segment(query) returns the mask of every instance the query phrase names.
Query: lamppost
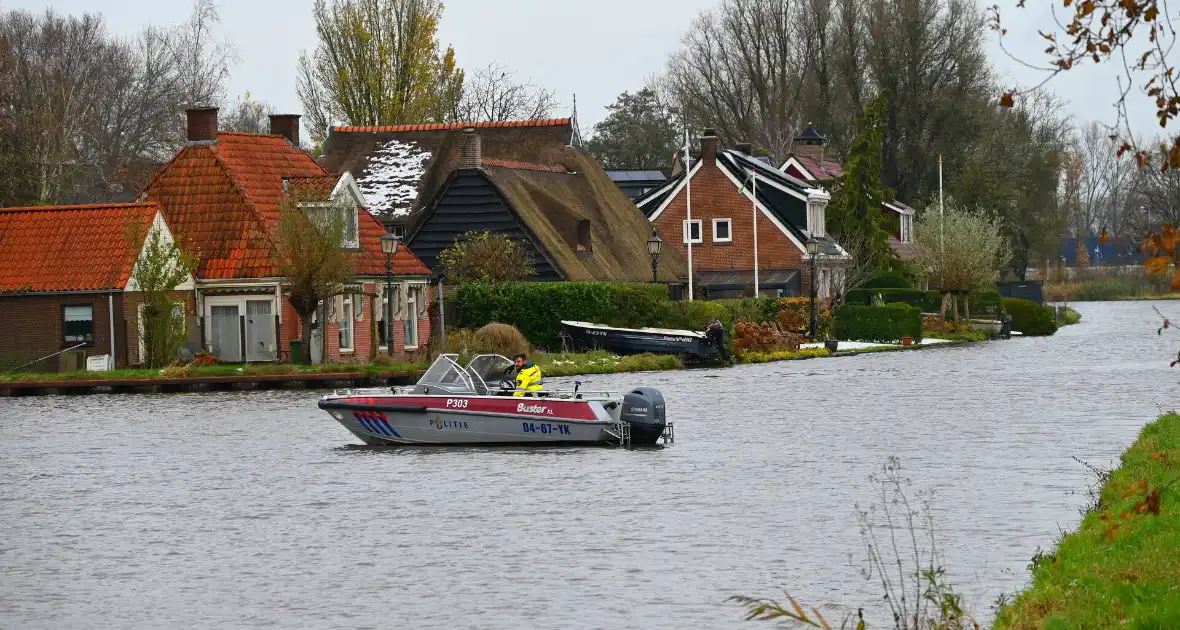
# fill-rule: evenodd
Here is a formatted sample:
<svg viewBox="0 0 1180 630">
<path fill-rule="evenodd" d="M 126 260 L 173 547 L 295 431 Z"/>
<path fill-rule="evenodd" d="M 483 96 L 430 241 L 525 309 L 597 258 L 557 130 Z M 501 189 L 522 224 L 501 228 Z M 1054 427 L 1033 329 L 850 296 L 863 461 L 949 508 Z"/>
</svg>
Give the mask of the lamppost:
<svg viewBox="0 0 1180 630">
<path fill-rule="evenodd" d="M 392 358 L 394 346 L 391 334 L 392 304 L 392 261 L 400 243 L 399 239 L 387 232 L 380 237 L 381 247 L 385 257 L 386 284 L 385 288 L 384 325 L 388 356 Z"/>
<path fill-rule="evenodd" d="M 810 280 L 809 284 L 810 308 L 809 339 L 814 341 L 815 333 L 816 307 L 816 268 L 820 242 L 810 235 L 805 244 L 807 252 L 810 258 Z"/>
<path fill-rule="evenodd" d="M 659 237 L 655 228 L 653 228 L 652 237 L 647 240 L 647 250 L 651 258 L 652 272 L 652 283 L 658 282 L 658 263 L 662 248 L 663 242 Z"/>
</svg>

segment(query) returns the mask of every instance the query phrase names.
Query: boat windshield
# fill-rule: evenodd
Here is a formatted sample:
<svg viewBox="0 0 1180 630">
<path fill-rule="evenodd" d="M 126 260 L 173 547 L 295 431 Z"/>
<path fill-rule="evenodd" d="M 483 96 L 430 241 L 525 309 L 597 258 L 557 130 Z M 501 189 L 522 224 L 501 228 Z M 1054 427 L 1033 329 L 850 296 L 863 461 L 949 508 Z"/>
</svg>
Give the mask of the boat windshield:
<svg viewBox="0 0 1180 630">
<path fill-rule="evenodd" d="M 467 371 L 457 363 L 458 355 L 452 354 L 445 354 L 439 356 L 418 381 L 418 387 L 424 386 L 441 388 L 451 393 L 467 393 L 474 394 L 478 392 Z"/>
<path fill-rule="evenodd" d="M 477 387 L 482 384 L 485 388 L 490 389 L 489 382 L 493 386 L 505 379 L 512 379 L 514 365 L 512 361 L 501 355 L 480 355 L 473 358 L 467 365 L 467 370 Z"/>
</svg>

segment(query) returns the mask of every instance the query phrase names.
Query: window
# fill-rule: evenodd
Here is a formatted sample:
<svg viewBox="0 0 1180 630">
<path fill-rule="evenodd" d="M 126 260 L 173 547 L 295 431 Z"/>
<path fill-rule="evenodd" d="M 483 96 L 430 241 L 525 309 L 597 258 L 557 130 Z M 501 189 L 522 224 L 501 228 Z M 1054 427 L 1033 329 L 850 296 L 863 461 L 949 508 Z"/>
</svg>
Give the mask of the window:
<svg viewBox="0 0 1180 630">
<path fill-rule="evenodd" d="M 905 243 L 909 243 L 913 241 L 913 215 L 903 214 L 900 217 L 900 242 Z"/>
<path fill-rule="evenodd" d="M 579 220 L 577 228 L 577 238 L 576 251 L 581 252 L 591 252 L 592 250 L 590 221 L 586 220 Z"/>
<path fill-rule="evenodd" d="M 339 323 L 339 348 L 341 352 L 353 352 L 354 314 L 354 305 L 352 296 L 345 296 L 342 301 L 342 311 Z"/>
<path fill-rule="evenodd" d="M 695 244 L 703 242 L 702 233 L 702 220 L 684 221 L 684 228 L 683 239 L 685 243 L 693 243 Z"/>
<path fill-rule="evenodd" d="M 404 321 L 404 327 L 405 341 L 404 345 L 406 350 L 412 350 L 417 349 L 419 340 L 418 335 L 418 305 L 420 301 L 420 289 L 415 287 L 408 290 L 406 313 Z"/>
<path fill-rule="evenodd" d="M 718 243 L 727 243 L 732 242 L 731 225 L 731 218 L 724 218 L 722 219 L 713 219 L 713 242 Z"/>
<path fill-rule="evenodd" d="M 69 344 L 86 343 L 93 343 L 94 337 L 93 305 L 80 305 L 76 306 L 63 306 L 63 341 Z"/>
<path fill-rule="evenodd" d="M 389 228 L 390 233 L 396 238 L 401 239 L 405 239 L 405 225 L 390 225 Z"/>
<path fill-rule="evenodd" d="M 352 296 L 355 319 L 358 321 L 363 321 L 363 317 L 365 305 L 367 298 L 364 294 L 357 294 Z"/>
<path fill-rule="evenodd" d="M 358 227 L 358 211 L 357 206 L 343 203 L 319 203 L 302 205 L 300 206 L 306 210 L 307 214 L 322 231 L 327 231 L 330 225 L 335 230 L 337 226 L 336 221 L 340 221 L 338 225 L 341 230 L 341 247 L 355 249 L 359 247 Z"/>
</svg>

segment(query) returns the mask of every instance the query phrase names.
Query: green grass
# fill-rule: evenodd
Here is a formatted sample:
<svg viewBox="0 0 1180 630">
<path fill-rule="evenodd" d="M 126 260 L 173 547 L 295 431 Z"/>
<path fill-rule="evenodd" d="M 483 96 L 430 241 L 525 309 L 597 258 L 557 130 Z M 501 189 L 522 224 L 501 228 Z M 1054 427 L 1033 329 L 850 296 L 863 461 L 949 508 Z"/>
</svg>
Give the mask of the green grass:
<svg viewBox="0 0 1180 630">
<path fill-rule="evenodd" d="M 1013 629 L 1122 628 L 1126 630 L 1180 628 L 1180 482 L 1175 481 L 1180 473 L 1180 415 L 1171 412 L 1145 427 L 1136 442 L 1123 453 L 1121 464 L 1101 491 L 1100 507 L 1086 515 L 1077 531 L 1064 535 L 1053 554 L 1032 564 L 1033 584 L 1000 612 L 993 628 L 998 630 Z M 1165 488 L 1159 496 L 1159 515 L 1135 513 L 1145 494 L 1142 488 Z"/>
<path fill-rule="evenodd" d="M 946 333 L 932 332 L 923 332 L 923 337 L 928 338 L 943 339 L 952 341 L 967 342 L 978 342 L 990 340 L 990 336 L 986 331 L 978 330 L 966 330 L 964 331 Z"/>
<path fill-rule="evenodd" d="M 644 354 L 625 356 L 618 356 L 602 350 L 588 353 L 554 353 L 536 352 L 530 357 L 540 368 L 545 376 L 556 377 L 590 374 L 601 374 L 682 369 L 685 365 L 679 357 L 671 355 Z"/>
<path fill-rule="evenodd" d="M 763 352 L 753 352 L 743 353 L 741 358 L 736 362 L 746 364 L 752 364 L 792 360 L 807 359 L 831 356 L 829 352 L 826 348 L 804 348 L 793 351 Z"/>
<path fill-rule="evenodd" d="M 221 365 L 194 367 L 190 366 L 175 367 L 162 370 L 130 369 L 99 372 L 84 371 L 60 373 L 27 373 L 23 372 L 0 374 L 0 382 L 68 381 L 145 379 L 160 378 L 260 375 L 326 374 L 345 373 L 382 373 L 421 369 L 420 365 L 410 364 L 343 364 L 299 365 L 279 363 L 275 364 L 237 365 Z"/>
<path fill-rule="evenodd" d="M 1077 311 L 1069 307 L 1062 307 L 1058 315 L 1059 320 L 1058 323 L 1059 327 L 1076 324 L 1080 322 L 1082 317 Z"/>
</svg>

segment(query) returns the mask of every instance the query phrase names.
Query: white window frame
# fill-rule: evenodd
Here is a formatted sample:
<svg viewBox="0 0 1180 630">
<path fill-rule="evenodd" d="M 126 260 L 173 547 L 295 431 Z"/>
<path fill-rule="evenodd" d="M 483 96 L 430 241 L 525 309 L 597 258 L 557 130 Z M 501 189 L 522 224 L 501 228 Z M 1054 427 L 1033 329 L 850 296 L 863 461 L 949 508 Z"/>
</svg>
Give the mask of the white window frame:
<svg viewBox="0 0 1180 630">
<path fill-rule="evenodd" d="M 712 218 L 713 230 L 713 237 L 712 242 L 717 243 L 733 243 L 732 224 L 732 218 Z M 723 224 L 727 225 L 727 232 L 728 236 L 724 238 L 719 238 L 717 235 L 718 226 Z"/>
<path fill-rule="evenodd" d="M 239 316 L 244 316 L 247 311 L 247 301 L 255 301 L 272 300 L 272 314 L 281 313 L 282 304 L 276 297 L 275 291 L 268 294 L 255 293 L 236 295 L 219 295 L 205 296 L 201 298 L 202 307 L 201 311 L 205 318 L 212 318 L 212 306 L 238 306 Z M 209 331 L 205 330 L 201 342 L 205 348 L 210 340 Z M 275 344 L 279 344 L 280 332 L 275 330 Z M 314 312 L 312 322 L 316 323 L 317 316 Z M 242 351 L 243 359 L 247 355 L 243 346 Z M 252 340 L 248 338 L 245 343 L 249 344 Z M 275 361 L 278 361 L 278 353 L 275 352 L 276 357 Z"/>
<path fill-rule="evenodd" d="M 359 240 L 359 206 L 355 204 L 339 204 L 332 202 L 315 202 L 313 203 L 301 203 L 300 207 L 313 212 L 318 211 L 333 211 L 343 206 L 346 212 L 350 211 L 352 216 L 351 226 L 352 230 L 351 235 L 348 230 L 350 224 L 345 216 L 344 230 L 342 233 L 340 246 L 344 249 L 357 249 L 360 247 Z"/>
<path fill-rule="evenodd" d="M 342 311 L 339 318 L 338 332 L 339 350 L 340 354 L 353 353 L 355 350 L 355 306 L 353 300 L 353 296 L 346 296 L 341 301 Z M 347 327 L 348 334 L 348 346 L 344 345 L 344 333 Z"/>
<path fill-rule="evenodd" d="M 690 221 L 685 219 L 683 222 L 682 239 L 683 243 L 702 244 L 703 242 L 703 223 L 701 219 L 694 219 Z M 697 239 L 691 239 L 691 231 L 690 224 L 696 225 L 697 231 Z"/>
<path fill-rule="evenodd" d="M 418 349 L 420 341 L 419 327 L 418 323 L 418 298 L 419 294 L 418 285 L 410 285 L 406 293 L 406 318 L 403 325 L 403 330 L 405 334 L 404 345 L 404 350 L 409 351 Z M 414 344 L 410 345 L 410 337 L 408 329 L 413 329 L 413 338 Z"/>
</svg>

